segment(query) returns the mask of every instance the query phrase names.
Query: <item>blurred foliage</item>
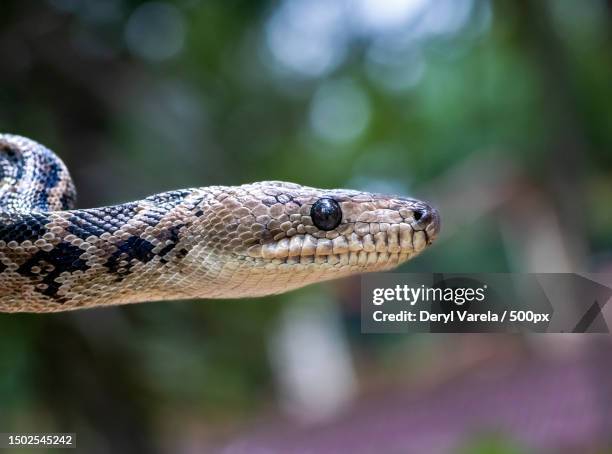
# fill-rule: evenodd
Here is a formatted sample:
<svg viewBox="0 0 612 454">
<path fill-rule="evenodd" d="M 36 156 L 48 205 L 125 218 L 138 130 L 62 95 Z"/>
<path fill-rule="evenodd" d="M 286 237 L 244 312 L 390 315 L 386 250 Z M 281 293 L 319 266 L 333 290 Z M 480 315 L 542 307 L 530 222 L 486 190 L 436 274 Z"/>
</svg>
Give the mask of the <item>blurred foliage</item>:
<svg viewBox="0 0 612 454">
<path fill-rule="evenodd" d="M 611 4 L 601 1 L 470 0 L 406 1 L 340 0 L 224 1 L 56 0 L 38 1 L 4 0 L 0 20 L 0 130 L 28 136 L 53 148 L 68 163 L 79 190 L 80 206 L 104 205 L 138 198 L 172 188 L 276 179 L 323 187 L 347 187 L 420 195 L 463 162 L 497 153 L 519 169 L 527 184 L 542 187 L 560 206 L 561 220 L 568 212 L 585 223 L 580 234 L 588 244 L 588 267 L 605 270 L 612 260 L 612 218 L 609 207 L 612 196 L 612 52 Z M 283 307 L 296 297 L 291 294 L 264 300 L 164 303 L 53 316 L 0 315 L 0 426 L 4 431 L 39 428 L 49 431 L 75 431 L 98 443 L 97 451 L 156 452 L 163 443 L 179 438 L 191 421 L 199 421 L 207 440 L 270 411 L 278 394 L 269 361 L 268 338 Z M 403 269 L 425 271 L 509 271 L 514 269 L 498 218 L 489 214 L 479 219 L 455 219 L 461 227 Z M 576 183 L 582 192 L 579 205 L 564 200 L 551 181 L 558 177 Z M 512 447 L 482 444 L 468 452 L 518 452 Z M 363 336 L 352 336 L 350 345 L 357 355 L 371 347 Z M 570 178 L 554 167 L 571 155 Z M 466 186 L 485 176 L 472 174 Z"/>
</svg>

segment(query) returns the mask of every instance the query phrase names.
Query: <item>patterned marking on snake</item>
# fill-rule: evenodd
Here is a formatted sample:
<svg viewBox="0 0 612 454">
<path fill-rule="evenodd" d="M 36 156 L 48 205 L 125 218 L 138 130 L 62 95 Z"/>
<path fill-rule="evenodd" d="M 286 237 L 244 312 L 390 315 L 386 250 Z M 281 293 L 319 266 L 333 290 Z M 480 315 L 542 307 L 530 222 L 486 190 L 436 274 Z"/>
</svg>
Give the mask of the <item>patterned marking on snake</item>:
<svg viewBox="0 0 612 454">
<path fill-rule="evenodd" d="M 0 134 L 0 312 L 49 312 L 91 307 L 160 300 L 251 297 L 281 293 L 313 283 L 364 272 L 388 270 L 419 254 L 437 237 L 440 223 L 437 210 L 416 199 L 340 189 L 320 189 L 279 181 L 258 182 L 239 186 L 216 186 L 170 191 L 120 205 L 86 209 L 74 209 L 75 189 L 66 166 L 55 154 L 41 145 L 23 137 Z"/>
</svg>

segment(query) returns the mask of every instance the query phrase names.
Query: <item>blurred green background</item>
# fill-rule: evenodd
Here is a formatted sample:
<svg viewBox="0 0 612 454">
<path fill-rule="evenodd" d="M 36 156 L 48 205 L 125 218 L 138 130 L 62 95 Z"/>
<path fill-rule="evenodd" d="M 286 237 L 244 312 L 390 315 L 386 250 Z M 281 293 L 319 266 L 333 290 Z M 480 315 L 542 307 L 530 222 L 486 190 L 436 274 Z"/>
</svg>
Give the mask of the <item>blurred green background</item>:
<svg viewBox="0 0 612 454">
<path fill-rule="evenodd" d="M 612 274 L 612 2 L 600 0 L 291 0 L 271 1 L 3 0 L 0 18 L 0 130 L 36 139 L 56 151 L 72 171 L 79 193 L 79 208 L 113 204 L 176 188 L 282 179 L 316 187 L 344 187 L 417 196 L 439 207 L 443 222 L 442 236 L 432 249 L 404 266 L 403 271 L 470 272 L 585 271 Z M 471 336 L 363 336 L 359 327 L 359 279 L 351 279 L 260 300 L 157 303 L 53 315 L 0 315 L 0 431 L 76 432 L 82 452 L 227 452 L 530 452 L 534 450 L 604 452 L 610 445 L 610 377 L 606 368 L 584 382 L 579 365 L 605 364 L 610 352 L 608 338 Z M 483 408 L 466 411 L 476 419 L 465 419 L 465 403 L 480 400 Z M 508 397 L 510 384 L 527 380 Z M 382 425 L 373 431 L 368 415 Z M 558 403 L 559 396 L 573 396 L 570 402 Z M 538 432 L 539 422 L 553 421 Z"/>
</svg>

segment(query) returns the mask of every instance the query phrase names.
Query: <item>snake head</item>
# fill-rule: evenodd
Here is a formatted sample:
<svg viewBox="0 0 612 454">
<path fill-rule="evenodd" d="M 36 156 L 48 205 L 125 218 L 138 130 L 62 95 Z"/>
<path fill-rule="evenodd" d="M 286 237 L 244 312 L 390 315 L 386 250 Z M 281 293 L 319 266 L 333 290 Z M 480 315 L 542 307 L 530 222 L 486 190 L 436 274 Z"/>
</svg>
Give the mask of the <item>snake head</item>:
<svg viewBox="0 0 612 454">
<path fill-rule="evenodd" d="M 233 187 L 219 187 L 207 188 L 213 195 L 204 202 L 207 226 L 204 230 L 205 248 L 216 263 L 218 270 L 214 282 L 223 282 L 219 297 L 255 296 L 282 292 L 312 283 L 365 272 L 389 270 L 418 255 L 434 241 L 440 229 L 439 213 L 429 205 L 416 199 L 340 189 L 319 189 L 286 182 L 269 181 Z"/>
</svg>

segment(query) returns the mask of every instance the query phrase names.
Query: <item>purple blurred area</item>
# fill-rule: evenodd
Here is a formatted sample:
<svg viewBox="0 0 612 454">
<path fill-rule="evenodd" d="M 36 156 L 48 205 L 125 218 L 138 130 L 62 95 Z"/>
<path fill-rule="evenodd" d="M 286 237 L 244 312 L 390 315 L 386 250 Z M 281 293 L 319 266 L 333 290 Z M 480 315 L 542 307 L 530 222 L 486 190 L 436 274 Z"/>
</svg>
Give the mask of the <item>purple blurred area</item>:
<svg viewBox="0 0 612 454">
<path fill-rule="evenodd" d="M 312 426 L 301 426 L 284 422 L 269 422 L 224 446 L 219 452 L 227 454 L 287 452 L 304 454 L 349 452 L 354 453 L 430 453 L 471 452 L 467 449 L 478 437 L 499 436 L 520 448 L 520 452 L 597 452 L 609 443 L 612 432 L 610 413 L 612 394 L 612 369 L 609 365 L 610 351 L 608 339 L 600 336 L 588 355 L 572 354 L 554 358 L 544 357 L 516 358 L 510 362 L 489 361 L 432 387 L 400 388 L 380 392 L 376 395 L 367 397 L 346 409 L 333 420 Z M 478 336 L 484 343 L 487 336 Z"/>
</svg>

